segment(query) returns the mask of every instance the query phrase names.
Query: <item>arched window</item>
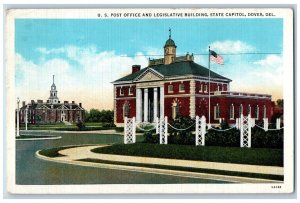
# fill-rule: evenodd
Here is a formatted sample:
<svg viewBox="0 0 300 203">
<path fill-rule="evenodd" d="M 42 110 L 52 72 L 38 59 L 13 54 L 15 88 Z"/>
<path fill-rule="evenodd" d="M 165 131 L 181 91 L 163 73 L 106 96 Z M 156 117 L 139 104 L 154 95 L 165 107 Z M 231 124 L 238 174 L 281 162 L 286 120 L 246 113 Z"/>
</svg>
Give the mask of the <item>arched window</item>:
<svg viewBox="0 0 300 203">
<path fill-rule="evenodd" d="M 214 118 L 215 120 L 220 118 L 220 107 L 218 103 L 215 107 L 214 105 Z"/>
<path fill-rule="evenodd" d="M 123 117 L 129 117 L 129 104 L 127 103 L 126 102 L 123 106 Z"/>
<path fill-rule="evenodd" d="M 243 115 L 243 106 L 244 105 L 240 104 L 239 113 L 239 117 L 242 113 Z"/>
<path fill-rule="evenodd" d="M 255 118 L 258 119 L 259 119 L 259 106 L 257 105 L 255 109 Z"/>
<path fill-rule="evenodd" d="M 250 114 L 251 117 L 251 107 L 249 103 L 247 110 L 247 116 Z"/>
<path fill-rule="evenodd" d="M 179 116 L 180 112 L 179 114 L 179 106 L 178 102 L 174 101 L 172 105 L 172 118 L 175 119 Z"/>
<path fill-rule="evenodd" d="M 234 120 L 234 106 L 235 105 L 231 104 L 230 109 L 230 119 L 233 120 Z"/>
</svg>

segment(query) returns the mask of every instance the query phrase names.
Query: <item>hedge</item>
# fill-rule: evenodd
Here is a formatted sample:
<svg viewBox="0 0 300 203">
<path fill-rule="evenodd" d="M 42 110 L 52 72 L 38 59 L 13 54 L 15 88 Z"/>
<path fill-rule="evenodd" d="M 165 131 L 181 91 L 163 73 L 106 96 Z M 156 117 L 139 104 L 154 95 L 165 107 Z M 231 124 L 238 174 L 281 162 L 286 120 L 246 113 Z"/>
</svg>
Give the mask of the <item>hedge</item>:
<svg viewBox="0 0 300 203">
<path fill-rule="evenodd" d="M 279 130 L 271 131 L 265 131 L 255 126 L 252 130 L 251 137 L 251 148 L 276 148 L 283 149 L 283 129 Z M 205 136 L 205 145 L 208 146 L 240 147 L 240 130 L 234 128 L 227 131 L 217 131 L 212 129 L 208 130 Z M 168 127 L 169 132 L 168 141 L 169 145 L 170 144 L 191 145 L 195 145 L 195 127 L 193 126 L 188 129 L 183 131 L 179 131 L 172 128 Z M 194 121 L 191 119 L 183 119 L 174 121 L 170 124 L 177 128 L 184 129 L 192 125 Z M 145 132 L 144 135 L 144 142 L 149 143 L 159 143 L 159 135 L 151 132 Z M 228 129 L 229 125 L 223 122 L 219 129 Z"/>
</svg>

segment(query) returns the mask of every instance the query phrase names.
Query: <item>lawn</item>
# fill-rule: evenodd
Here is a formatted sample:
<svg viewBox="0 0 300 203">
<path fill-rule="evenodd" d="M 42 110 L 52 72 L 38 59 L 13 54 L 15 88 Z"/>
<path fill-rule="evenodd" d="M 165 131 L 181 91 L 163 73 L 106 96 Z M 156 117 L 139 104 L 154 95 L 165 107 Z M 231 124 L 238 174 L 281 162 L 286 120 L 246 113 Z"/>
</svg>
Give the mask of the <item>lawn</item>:
<svg viewBox="0 0 300 203">
<path fill-rule="evenodd" d="M 283 166 L 283 149 L 257 148 L 250 148 L 228 147 L 221 147 L 211 146 L 199 147 L 187 145 L 165 145 L 142 143 L 136 143 L 134 144 L 127 144 L 129 145 L 119 144 L 105 147 L 101 147 L 91 150 L 96 153 L 111 154 L 137 156 L 149 157 L 164 158 L 179 159 L 188 160 L 209 161 L 214 162 L 233 163 L 244 164 L 261 165 L 276 166 Z"/>
</svg>

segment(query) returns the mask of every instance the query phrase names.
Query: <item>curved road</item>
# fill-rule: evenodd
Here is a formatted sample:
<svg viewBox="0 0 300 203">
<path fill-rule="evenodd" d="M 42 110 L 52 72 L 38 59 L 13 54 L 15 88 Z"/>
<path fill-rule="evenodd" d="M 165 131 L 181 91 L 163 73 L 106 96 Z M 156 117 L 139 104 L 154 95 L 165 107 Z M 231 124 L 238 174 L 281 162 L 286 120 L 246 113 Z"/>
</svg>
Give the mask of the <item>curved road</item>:
<svg viewBox="0 0 300 203">
<path fill-rule="evenodd" d="M 50 135 L 58 135 L 62 136 L 62 139 L 56 140 L 16 141 L 16 184 L 25 185 L 69 184 L 148 184 L 161 184 L 184 183 L 225 183 L 220 181 L 204 179 L 182 177 L 166 175 L 130 171 L 106 169 L 102 168 L 96 168 L 80 166 L 51 162 L 42 160 L 35 157 L 35 152 L 41 149 L 50 148 L 61 146 L 70 145 L 95 144 L 102 144 L 123 143 L 123 136 L 117 135 L 98 135 L 87 133 L 74 134 L 57 132 L 53 132 L 49 133 L 45 132 L 26 132 L 27 134 Z M 142 137 L 138 135 L 137 140 L 142 139 Z M 25 134 L 23 131 L 21 134 Z"/>
</svg>

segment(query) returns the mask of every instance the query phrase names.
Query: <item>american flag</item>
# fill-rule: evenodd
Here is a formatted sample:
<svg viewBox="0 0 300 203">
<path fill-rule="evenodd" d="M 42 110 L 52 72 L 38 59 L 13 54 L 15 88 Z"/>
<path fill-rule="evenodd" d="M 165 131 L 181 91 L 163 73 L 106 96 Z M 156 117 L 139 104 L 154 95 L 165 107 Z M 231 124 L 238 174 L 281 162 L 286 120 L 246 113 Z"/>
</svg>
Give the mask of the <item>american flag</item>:
<svg viewBox="0 0 300 203">
<path fill-rule="evenodd" d="M 216 52 L 212 51 L 210 51 L 210 60 L 218 64 L 223 65 L 224 65 L 224 61 L 222 56 L 218 55 Z"/>
</svg>

